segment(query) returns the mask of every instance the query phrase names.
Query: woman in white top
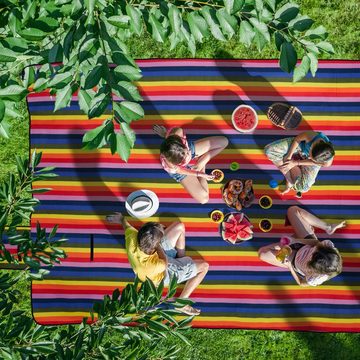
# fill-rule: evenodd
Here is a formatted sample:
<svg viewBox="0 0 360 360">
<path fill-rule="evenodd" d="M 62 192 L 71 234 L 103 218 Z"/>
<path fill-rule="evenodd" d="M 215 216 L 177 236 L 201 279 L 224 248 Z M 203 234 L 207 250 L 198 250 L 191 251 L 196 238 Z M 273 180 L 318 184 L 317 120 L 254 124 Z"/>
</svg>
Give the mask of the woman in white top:
<svg viewBox="0 0 360 360">
<path fill-rule="evenodd" d="M 287 215 L 288 219 L 294 230 L 295 234 L 290 239 L 290 247 L 292 250 L 291 254 L 282 262 L 278 260 L 276 256 L 281 248 L 280 242 L 265 246 L 259 249 L 259 256 L 261 260 L 273 265 L 289 269 L 297 283 L 301 286 L 317 286 L 339 274 L 342 270 L 342 259 L 339 252 L 330 240 L 319 241 L 314 232 L 314 228 L 319 228 L 325 231 L 329 235 L 333 234 L 336 230 L 345 226 L 345 221 L 337 223 L 327 223 L 303 209 L 293 206 L 288 209 Z"/>
</svg>

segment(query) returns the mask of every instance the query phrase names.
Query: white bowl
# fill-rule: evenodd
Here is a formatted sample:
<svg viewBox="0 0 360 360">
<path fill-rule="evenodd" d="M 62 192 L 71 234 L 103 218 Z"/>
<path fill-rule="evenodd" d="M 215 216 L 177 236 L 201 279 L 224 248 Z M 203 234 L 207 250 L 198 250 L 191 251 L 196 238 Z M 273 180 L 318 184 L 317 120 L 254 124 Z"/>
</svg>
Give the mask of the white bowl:
<svg viewBox="0 0 360 360">
<path fill-rule="evenodd" d="M 240 105 L 233 111 L 231 119 L 232 119 L 232 123 L 235 129 L 240 132 L 244 133 L 248 133 L 254 131 L 258 124 L 258 117 L 256 111 L 250 106 L 242 104 L 243 105 Z M 255 122 L 254 126 L 250 129 L 247 130 L 241 129 L 236 125 L 234 118 L 234 113 L 241 108 L 247 108 L 251 110 L 255 117 Z"/>
</svg>

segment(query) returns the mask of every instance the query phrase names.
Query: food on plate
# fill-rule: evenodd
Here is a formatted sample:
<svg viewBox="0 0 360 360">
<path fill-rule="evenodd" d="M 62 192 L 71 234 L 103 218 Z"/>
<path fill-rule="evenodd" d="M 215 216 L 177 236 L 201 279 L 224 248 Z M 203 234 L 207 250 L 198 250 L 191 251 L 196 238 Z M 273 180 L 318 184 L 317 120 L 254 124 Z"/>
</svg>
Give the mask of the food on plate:
<svg viewBox="0 0 360 360">
<path fill-rule="evenodd" d="M 232 121 L 235 128 L 237 130 L 241 132 L 249 132 L 253 131 L 256 127 L 258 123 L 258 118 L 256 113 L 254 109 L 249 106 L 245 105 L 240 105 L 240 106 L 236 108 L 233 112 L 232 117 Z"/>
<path fill-rule="evenodd" d="M 223 171 L 222 171 L 218 169 L 214 169 L 211 173 L 214 177 L 213 181 L 216 183 L 217 183 L 221 182 L 224 178 L 224 174 Z"/>
<path fill-rule="evenodd" d="M 262 231 L 265 232 L 269 232 L 271 230 L 272 226 L 272 224 L 270 220 L 268 219 L 262 219 L 260 222 L 259 226 Z"/>
<path fill-rule="evenodd" d="M 222 223 L 222 236 L 224 240 L 233 243 L 233 244 L 248 240 L 250 240 L 253 236 L 252 225 L 247 217 L 242 213 L 232 213 L 227 215 Z"/>
<path fill-rule="evenodd" d="M 213 222 L 218 223 L 222 222 L 224 219 L 224 215 L 222 211 L 218 210 L 215 210 L 211 212 L 210 217 Z"/>
</svg>

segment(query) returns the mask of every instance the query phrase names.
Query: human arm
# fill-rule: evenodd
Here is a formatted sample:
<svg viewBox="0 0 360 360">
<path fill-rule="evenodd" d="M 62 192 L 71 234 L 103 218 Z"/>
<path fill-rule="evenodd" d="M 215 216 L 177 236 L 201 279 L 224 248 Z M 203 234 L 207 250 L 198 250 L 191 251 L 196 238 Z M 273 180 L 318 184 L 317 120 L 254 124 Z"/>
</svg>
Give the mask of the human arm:
<svg viewBox="0 0 360 360">
<path fill-rule="evenodd" d="M 185 168 L 177 167 L 176 173 L 184 175 L 196 176 L 197 177 L 202 177 L 209 181 L 214 179 L 214 175 L 209 175 L 204 172 L 199 171 Z"/>
<path fill-rule="evenodd" d="M 306 287 L 309 286 L 305 278 L 299 276 L 294 269 L 290 261 L 286 259 L 285 262 L 285 263 L 290 271 L 296 282 L 296 283 L 302 287 Z"/>
<path fill-rule="evenodd" d="M 163 260 L 165 263 L 166 268 L 168 265 L 168 260 L 166 255 L 162 247 L 160 246 L 162 245 L 158 245 L 156 249 L 156 251 L 158 255 L 159 259 Z"/>
<path fill-rule="evenodd" d="M 116 223 L 121 224 L 124 230 L 125 230 L 129 228 L 136 229 L 126 220 L 124 215 L 118 212 L 116 212 L 116 213 L 112 215 L 108 215 L 106 218 L 107 221 L 111 223 Z"/>
<path fill-rule="evenodd" d="M 303 141 L 309 142 L 310 141 L 317 135 L 317 133 L 313 131 L 308 131 L 301 133 L 294 138 L 290 147 L 287 153 L 284 157 L 284 162 L 289 161 L 290 161 L 300 143 Z"/>
</svg>

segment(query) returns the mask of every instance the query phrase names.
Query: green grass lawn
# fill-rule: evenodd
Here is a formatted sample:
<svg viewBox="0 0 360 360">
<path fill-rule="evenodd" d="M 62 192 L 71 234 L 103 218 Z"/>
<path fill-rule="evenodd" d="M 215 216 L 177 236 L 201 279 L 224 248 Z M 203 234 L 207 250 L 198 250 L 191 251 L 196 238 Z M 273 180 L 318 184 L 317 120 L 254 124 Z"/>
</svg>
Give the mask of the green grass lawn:
<svg viewBox="0 0 360 360">
<path fill-rule="evenodd" d="M 360 334 L 354 334 L 338 333 L 334 334 L 251 330 L 219 330 L 191 329 L 187 334 L 192 346 L 181 345 L 183 349 L 181 359 L 188 359 L 210 360 L 219 359 L 314 359 L 360 359 Z M 336 52 L 335 58 L 342 59 L 359 59 L 360 31 L 359 21 L 360 15 L 360 6 L 357 0 L 303 0 L 297 2 L 301 4 L 302 13 L 313 17 L 317 24 L 322 24 L 329 30 L 329 39 L 334 45 Z M 24 118 L 12 120 L 11 135 L 11 140 L 0 139 L 0 182 L 9 171 L 15 170 L 15 154 L 28 154 L 29 139 L 27 110 L 24 103 Z M 197 57 L 208 58 L 275 58 L 279 55 L 273 46 L 269 46 L 260 54 L 253 48 L 248 49 L 232 40 L 226 44 L 211 40 L 199 45 Z M 129 40 L 130 51 L 138 58 L 163 57 L 192 57 L 183 45 L 173 51 L 168 50 L 168 44 L 161 46 L 147 36 L 140 39 L 136 38 Z M 30 292 L 28 284 L 23 284 L 24 302 L 20 305 L 30 311 Z M 168 339 L 160 343 L 159 347 L 167 347 L 179 341 L 174 339 Z"/>
</svg>

